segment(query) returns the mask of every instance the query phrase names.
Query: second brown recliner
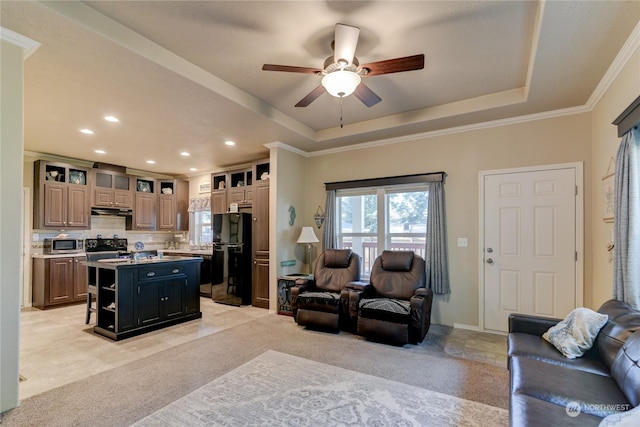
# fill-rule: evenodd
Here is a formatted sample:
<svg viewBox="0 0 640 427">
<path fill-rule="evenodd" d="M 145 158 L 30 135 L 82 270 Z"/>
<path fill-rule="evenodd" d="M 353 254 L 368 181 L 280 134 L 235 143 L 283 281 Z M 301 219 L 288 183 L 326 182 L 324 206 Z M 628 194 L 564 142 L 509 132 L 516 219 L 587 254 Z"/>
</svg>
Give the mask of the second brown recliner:
<svg viewBox="0 0 640 427">
<path fill-rule="evenodd" d="M 300 325 L 320 329 L 336 331 L 345 326 L 348 318 L 347 309 L 341 298 L 341 292 L 347 283 L 360 280 L 360 256 L 349 249 L 326 249 L 319 257 L 314 267 L 314 279 L 298 279 L 295 286 L 291 288 L 291 301 L 292 311 L 295 321 Z"/>
</svg>

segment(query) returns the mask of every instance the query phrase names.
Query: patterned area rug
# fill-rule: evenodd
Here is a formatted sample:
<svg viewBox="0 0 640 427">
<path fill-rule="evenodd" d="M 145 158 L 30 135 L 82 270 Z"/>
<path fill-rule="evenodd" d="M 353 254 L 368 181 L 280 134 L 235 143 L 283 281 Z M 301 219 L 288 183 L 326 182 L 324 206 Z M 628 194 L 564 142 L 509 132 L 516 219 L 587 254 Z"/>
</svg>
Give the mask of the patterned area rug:
<svg viewBox="0 0 640 427">
<path fill-rule="evenodd" d="M 270 350 L 137 422 L 133 426 L 279 426 L 283 425 L 314 426 L 508 426 L 507 410 L 333 366 Z"/>
</svg>

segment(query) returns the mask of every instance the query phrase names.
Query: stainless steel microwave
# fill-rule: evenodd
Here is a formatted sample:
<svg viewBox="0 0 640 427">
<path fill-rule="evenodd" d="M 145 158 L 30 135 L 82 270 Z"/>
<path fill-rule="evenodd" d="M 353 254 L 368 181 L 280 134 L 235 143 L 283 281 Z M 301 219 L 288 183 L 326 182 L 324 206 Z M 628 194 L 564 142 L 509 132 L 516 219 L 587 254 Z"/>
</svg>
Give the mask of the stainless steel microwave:
<svg viewBox="0 0 640 427">
<path fill-rule="evenodd" d="M 81 239 L 58 237 L 51 238 L 44 238 L 43 251 L 46 254 L 64 254 L 79 253 L 84 251 L 84 241 L 85 240 Z"/>
</svg>

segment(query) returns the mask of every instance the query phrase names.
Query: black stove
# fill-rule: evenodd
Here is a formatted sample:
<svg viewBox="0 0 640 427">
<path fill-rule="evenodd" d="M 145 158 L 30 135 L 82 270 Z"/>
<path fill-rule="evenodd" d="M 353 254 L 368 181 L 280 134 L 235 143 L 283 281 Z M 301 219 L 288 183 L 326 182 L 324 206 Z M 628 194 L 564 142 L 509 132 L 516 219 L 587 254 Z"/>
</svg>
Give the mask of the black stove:
<svg viewBox="0 0 640 427">
<path fill-rule="evenodd" d="M 128 243 L 126 238 L 93 238 L 91 239 L 85 239 L 85 252 L 89 253 L 102 252 L 127 252 L 127 247 Z"/>
</svg>

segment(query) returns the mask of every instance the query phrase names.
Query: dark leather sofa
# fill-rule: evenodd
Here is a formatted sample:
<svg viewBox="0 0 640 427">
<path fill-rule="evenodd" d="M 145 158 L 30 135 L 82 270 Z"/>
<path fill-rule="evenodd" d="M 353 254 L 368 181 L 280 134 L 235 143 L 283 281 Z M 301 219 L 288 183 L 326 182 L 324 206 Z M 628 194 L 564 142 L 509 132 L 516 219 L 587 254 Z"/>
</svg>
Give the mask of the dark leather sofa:
<svg viewBox="0 0 640 427">
<path fill-rule="evenodd" d="M 604 303 L 597 312 L 608 315 L 608 321 L 600 331 L 591 349 L 578 359 L 567 359 L 553 346 L 542 338 L 542 334 L 562 319 L 555 319 L 517 314 L 512 314 L 509 319 L 508 354 L 508 364 L 510 372 L 510 426 L 581 426 L 598 425 L 607 415 L 632 409 L 640 404 L 640 312 L 620 301 L 611 300 Z"/>
</svg>

